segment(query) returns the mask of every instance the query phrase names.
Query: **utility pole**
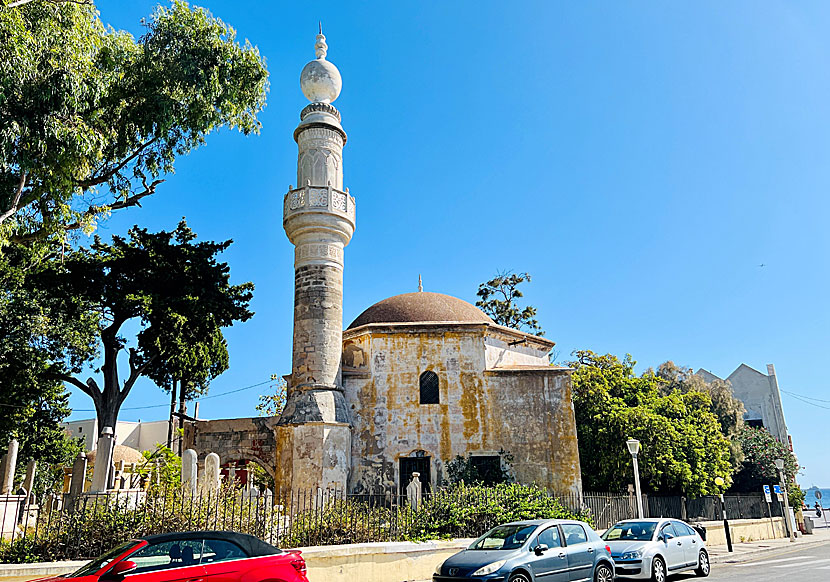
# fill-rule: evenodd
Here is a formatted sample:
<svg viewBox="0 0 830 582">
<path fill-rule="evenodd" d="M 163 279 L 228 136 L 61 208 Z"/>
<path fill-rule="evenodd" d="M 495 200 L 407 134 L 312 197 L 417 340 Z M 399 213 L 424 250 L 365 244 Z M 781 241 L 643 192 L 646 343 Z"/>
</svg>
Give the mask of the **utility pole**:
<svg viewBox="0 0 830 582">
<path fill-rule="evenodd" d="M 785 515 L 784 519 L 788 533 L 789 531 L 790 542 L 795 542 L 795 534 L 793 525 L 790 520 L 790 508 L 788 498 L 787 486 L 785 481 L 784 470 L 784 459 L 775 459 L 775 465 L 779 472 L 780 482 L 784 499 Z"/>
</svg>

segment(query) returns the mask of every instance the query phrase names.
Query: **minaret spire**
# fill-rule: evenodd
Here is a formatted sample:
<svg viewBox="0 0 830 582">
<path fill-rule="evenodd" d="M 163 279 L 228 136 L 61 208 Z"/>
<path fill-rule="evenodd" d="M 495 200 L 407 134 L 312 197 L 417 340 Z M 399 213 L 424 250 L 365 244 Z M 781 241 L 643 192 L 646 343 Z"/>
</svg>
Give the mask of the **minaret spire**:
<svg viewBox="0 0 830 582">
<path fill-rule="evenodd" d="M 419 292 L 423 292 L 423 287 L 421 274 L 419 274 L 418 285 L 418 290 Z"/>
</svg>

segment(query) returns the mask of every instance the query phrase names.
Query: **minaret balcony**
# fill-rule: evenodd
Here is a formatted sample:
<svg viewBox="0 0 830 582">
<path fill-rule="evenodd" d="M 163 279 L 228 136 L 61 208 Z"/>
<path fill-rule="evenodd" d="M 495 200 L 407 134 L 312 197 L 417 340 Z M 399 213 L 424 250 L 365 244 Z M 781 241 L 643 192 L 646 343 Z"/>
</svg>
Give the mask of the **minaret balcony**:
<svg viewBox="0 0 830 582">
<path fill-rule="evenodd" d="M 293 214 L 308 212 L 330 212 L 347 217 L 354 221 L 355 215 L 355 199 L 346 191 L 342 191 L 330 186 L 312 186 L 309 185 L 289 190 L 284 199 L 284 215 L 286 219 Z"/>
</svg>

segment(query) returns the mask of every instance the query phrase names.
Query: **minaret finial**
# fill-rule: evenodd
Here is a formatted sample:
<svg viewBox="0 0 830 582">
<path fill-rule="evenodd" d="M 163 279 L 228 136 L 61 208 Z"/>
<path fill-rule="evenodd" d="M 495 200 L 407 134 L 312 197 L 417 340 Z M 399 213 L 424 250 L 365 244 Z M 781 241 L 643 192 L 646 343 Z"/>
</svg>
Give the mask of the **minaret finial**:
<svg viewBox="0 0 830 582">
<path fill-rule="evenodd" d="M 423 287 L 421 274 L 419 274 L 418 290 L 419 292 L 423 292 Z"/>
<path fill-rule="evenodd" d="M 325 37 L 322 32 L 322 26 L 320 21 L 319 24 L 319 32 L 316 37 L 315 50 L 316 58 L 325 60 L 327 53 L 327 45 L 325 41 Z"/>
<path fill-rule="evenodd" d="M 318 34 L 322 35 L 322 26 L 321 21 L 318 21 L 318 30 L 319 30 Z"/>
</svg>

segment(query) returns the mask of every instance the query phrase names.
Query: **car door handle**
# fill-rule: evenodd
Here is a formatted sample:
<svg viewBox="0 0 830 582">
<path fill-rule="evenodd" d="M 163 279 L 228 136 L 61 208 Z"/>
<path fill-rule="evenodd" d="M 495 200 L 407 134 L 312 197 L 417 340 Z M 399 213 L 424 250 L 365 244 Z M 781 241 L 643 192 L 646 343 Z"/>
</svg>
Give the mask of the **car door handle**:
<svg viewBox="0 0 830 582">
<path fill-rule="evenodd" d="M 203 577 L 198 577 L 196 578 L 192 578 L 187 581 L 189 582 L 205 582 L 205 578 Z"/>
<path fill-rule="evenodd" d="M 677 544 L 678 546 L 682 546 L 682 542 L 680 541 L 678 541 Z"/>
<path fill-rule="evenodd" d="M 591 547 L 590 547 L 587 549 L 588 553 L 593 553 L 594 551 L 595 550 Z"/>
<path fill-rule="evenodd" d="M 565 553 L 561 553 L 557 556 L 559 556 L 559 558 L 563 559 L 567 556 L 566 555 Z"/>
<path fill-rule="evenodd" d="M 695 544 L 696 544 L 696 540 L 694 539 L 692 539 L 692 543 Z"/>
</svg>

